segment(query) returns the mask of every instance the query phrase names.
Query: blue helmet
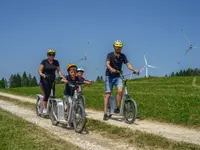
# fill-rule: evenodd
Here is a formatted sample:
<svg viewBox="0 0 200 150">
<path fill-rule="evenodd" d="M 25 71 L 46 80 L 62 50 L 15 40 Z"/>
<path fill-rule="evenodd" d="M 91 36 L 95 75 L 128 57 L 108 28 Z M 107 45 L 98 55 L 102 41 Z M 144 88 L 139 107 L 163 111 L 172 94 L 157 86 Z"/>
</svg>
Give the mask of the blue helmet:
<svg viewBox="0 0 200 150">
<path fill-rule="evenodd" d="M 78 67 L 77 71 L 80 72 L 78 71 L 84 72 L 84 69 L 82 67 Z"/>
</svg>

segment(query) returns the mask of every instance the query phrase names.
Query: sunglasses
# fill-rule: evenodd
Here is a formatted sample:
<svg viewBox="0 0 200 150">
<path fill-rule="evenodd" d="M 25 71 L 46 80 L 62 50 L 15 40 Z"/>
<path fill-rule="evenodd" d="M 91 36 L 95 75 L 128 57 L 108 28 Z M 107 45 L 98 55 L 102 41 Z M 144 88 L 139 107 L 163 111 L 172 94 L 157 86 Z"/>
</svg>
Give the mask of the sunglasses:
<svg viewBox="0 0 200 150">
<path fill-rule="evenodd" d="M 122 49 L 122 47 L 115 46 L 117 47 L 114 48 L 118 49 Z"/>
<path fill-rule="evenodd" d="M 55 54 L 48 54 L 48 56 L 55 56 Z"/>
</svg>

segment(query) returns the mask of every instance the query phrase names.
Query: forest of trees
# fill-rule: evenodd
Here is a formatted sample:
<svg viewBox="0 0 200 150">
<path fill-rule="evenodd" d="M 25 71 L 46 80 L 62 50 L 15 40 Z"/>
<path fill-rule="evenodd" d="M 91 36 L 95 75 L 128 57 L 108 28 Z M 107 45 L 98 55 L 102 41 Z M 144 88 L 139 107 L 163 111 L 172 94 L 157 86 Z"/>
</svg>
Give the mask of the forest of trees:
<svg viewBox="0 0 200 150">
<path fill-rule="evenodd" d="M 0 81 L 0 88 L 6 88 L 7 86 L 7 80 L 4 78 L 3 77 Z"/>
<path fill-rule="evenodd" d="M 4 78 L 3 77 L 0 81 L 0 88 L 6 88 L 10 87 L 8 88 L 23 87 L 33 87 L 38 86 L 37 80 L 35 76 L 32 77 L 31 74 L 26 75 L 28 74 L 25 71 L 22 75 L 22 76 L 19 74 L 12 74 L 9 79 L 8 81 Z"/>
<path fill-rule="evenodd" d="M 196 68 L 195 69 L 189 68 L 188 69 L 182 70 L 181 70 L 178 72 L 172 72 L 169 76 L 169 77 L 178 76 L 200 76 L 200 69 Z"/>
<path fill-rule="evenodd" d="M 27 75 L 27 74 L 25 71 L 22 75 L 22 76 L 19 74 L 12 74 L 9 79 L 8 81 L 4 78 L 3 77 L 0 81 L 0 88 L 6 88 L 25 87 L 33 87 L 38 86 L 38 84 L 37 80 L 35 76 L 31 77 L 33 76 L 30 74 Z M 188 69 L 184 69 L 179 71 L 180 72 L 173 72 L 169 75 L 166 74 L 165 76 L 167 77 L 182 76 L 200 76 L 200 69 L 196 68 L 195 69 L 189 68 Z M 103 82 L 104 80 L 102 76 L 97 76 L 96 81 L 97 82 Z M 61 83 L 61 78 L 59 77 L 56 78 L 56 82 L 57 84 Z"/>
</svg>

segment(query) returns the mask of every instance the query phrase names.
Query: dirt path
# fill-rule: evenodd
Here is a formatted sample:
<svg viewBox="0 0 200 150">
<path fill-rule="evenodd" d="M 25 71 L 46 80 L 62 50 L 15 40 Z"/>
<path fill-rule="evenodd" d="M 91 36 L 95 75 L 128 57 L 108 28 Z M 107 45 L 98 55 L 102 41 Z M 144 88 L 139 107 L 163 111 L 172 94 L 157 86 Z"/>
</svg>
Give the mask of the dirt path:
<svg viewBox="0 0 200 150">
<path fill-rule="evenodd" d="M 116 126 L 129 128 L 133 130 L 138 130 L 143 131 L 148 133 L 152 133 L 161 136 L 166 137 L 166 138 L 178 141 L 182 141 L 190 143 L 192 143 L 200 145 L 200 131 L 195 130 L 173 125 L 171 125 L 164 123 L 154 122 L 146 121 L 142 121 L 136 120 L 135 124 L 131 125 L 124 123 L 123 118 L 118 116 L 114 116 L 116 117 L 109 120 L 105 122 L 107 123 Z M 35 103 L 36 100 L 35 99 L 11 94 L 5 93 L 0 92 L 0 95 L 11 98 L 17 99 L 21 101 L 26 101 L 33 103 Z M 93 119 L 101 121 L 104 121 L 102 120 L 103 116 L 103 113 L 98 111 L 90 110 L 87 109 L 86 111 L 87 113 L 87 117 Z"/>
<path fill-rule="evenodd" d="M 91 133 L 79 134 L 75 133 L 73 129 L 66 129 L 62 127 L 57 126 L 53 126 L 50 120 L 51 119 L 46 119 L 36 116 L 35 112 L 29 109 L 25 109 L 25 108 L 18 106 L 14 104 L 0 99 L 0 108 L 1 108 L 14 114 L 22 118 L 43 128 L 49 132 L 51 134 L 53 134 L 62 139 L 80 147 L 84 149 L 91 150 L 120 150 L 124 149 L 129 150 L 134 150 L 137 148 L 129 147 L 127 143 L 127 145 L 123 143 L 120 143 L 118 139 L 118 144 L 116 144 L 116 142 L 110 139 L 108 139 L 99 135 Z"/>
<path fill-rule="evenodd" d="M 196 85 L 196 77 L 194 77 L 192 82 L 192 86 L 197 87 L 195 88 L 200 88 L 200 86 L 198 85 Z"/>
</svg>

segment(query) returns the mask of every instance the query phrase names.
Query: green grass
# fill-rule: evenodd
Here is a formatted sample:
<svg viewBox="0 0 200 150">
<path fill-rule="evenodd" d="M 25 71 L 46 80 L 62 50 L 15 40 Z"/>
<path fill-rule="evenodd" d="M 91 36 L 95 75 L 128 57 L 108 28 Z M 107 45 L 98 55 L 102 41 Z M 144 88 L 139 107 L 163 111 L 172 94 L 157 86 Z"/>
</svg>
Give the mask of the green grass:
<svg viewBox="0 0 200 150">
<path fill-rule="evenodd" d="M 143 132 L 136 130 L 137 131 L 130 130 L 132 129 L 118 127 L 106 124 L 106 123 L 100 121 L 89 119 L 88 120 L 87 125 L 87 129 L 93 131 L 101 133 L 104 136 L 113 139 L 119 139 L 129 143 L 130 144 L 137 146 L 139 148 L 145 148 L 154 150 L 155 149 L 159 149 L 178 150 L 200 150 L 200 146 L 198 146 L 194 144 L 190 144 L 183 142 L 175 142 L 171 140 L 169 140 L 163 137 L 148 133 Z"/>
<path fill-rule="evenodd" d="M 143 149 L 153 149 L 151 150 L 158 149 L 178 150 L 200 150 L 200 146 L 183 142 L 177 142 L 167 139 L 163 137 L 143 132 L 136 130 L 137 131 L 130 130 L 132 129 L 118 127 L 106 124 L 106 123 L 99 121 L 87 118 L 86 127 L 86 128 L 89 132 L 91 131 L 100 134 L 104 137 L 115 140 L 117 139 L 124 143 L 126 143 L 135 147 Z M 0 98 L 26 108 L 30 109 L 35 108 L 35 105 L 31 103 L 27 102 L 23 102 L 13 99 L 9 99 L 4 97 L 0 97 Z"/>
<path fill-rule="evenodd" d="M 190 127 L 200 127 L 200 89 L 192 86 L 193 77 L 163 77 L 161 78 L 151 78 L 135 79 L 131 81 L 127 84 L 129 92 L 132 98 L 136 100 L 138 107 L 139 115 L 141 118 L 155 120 L 169 123 L 178 124 Z M 86 102 L 87 108 L 92 108 L 98 110 L 103 110 L 104 93 L 104 83 L 94 83 L 92 86 L 83 88 L 86 98 Z M 21 88 L 5 89 L 4 91 L 22 95 L 35 97 L 35 93 L 42 93 L 40 87 L 35 87 L 33 88 Z M 57 97 L 63 97 L 63 93 L 64 85 L 56 85 L 56 93 Z M 200 77 L 196 77 L 197 79 L 197 85 L 200 85 Z"/>
<path fill-rule="evenodd" d="M 68 149 L 79 150 L 81 149 L 71 144 L 57 138 L 57 139 L 52 136 L 54 135 L 51 136 L 43 129 L 16 116 L 8 112 L 1 109 L 0 110 L 0 138 L 1 136 L 0 145 L 0 149 L 3 150 L 45 150 L 43 149 L 50 150 L 64 150 Z"/>
</svg>

